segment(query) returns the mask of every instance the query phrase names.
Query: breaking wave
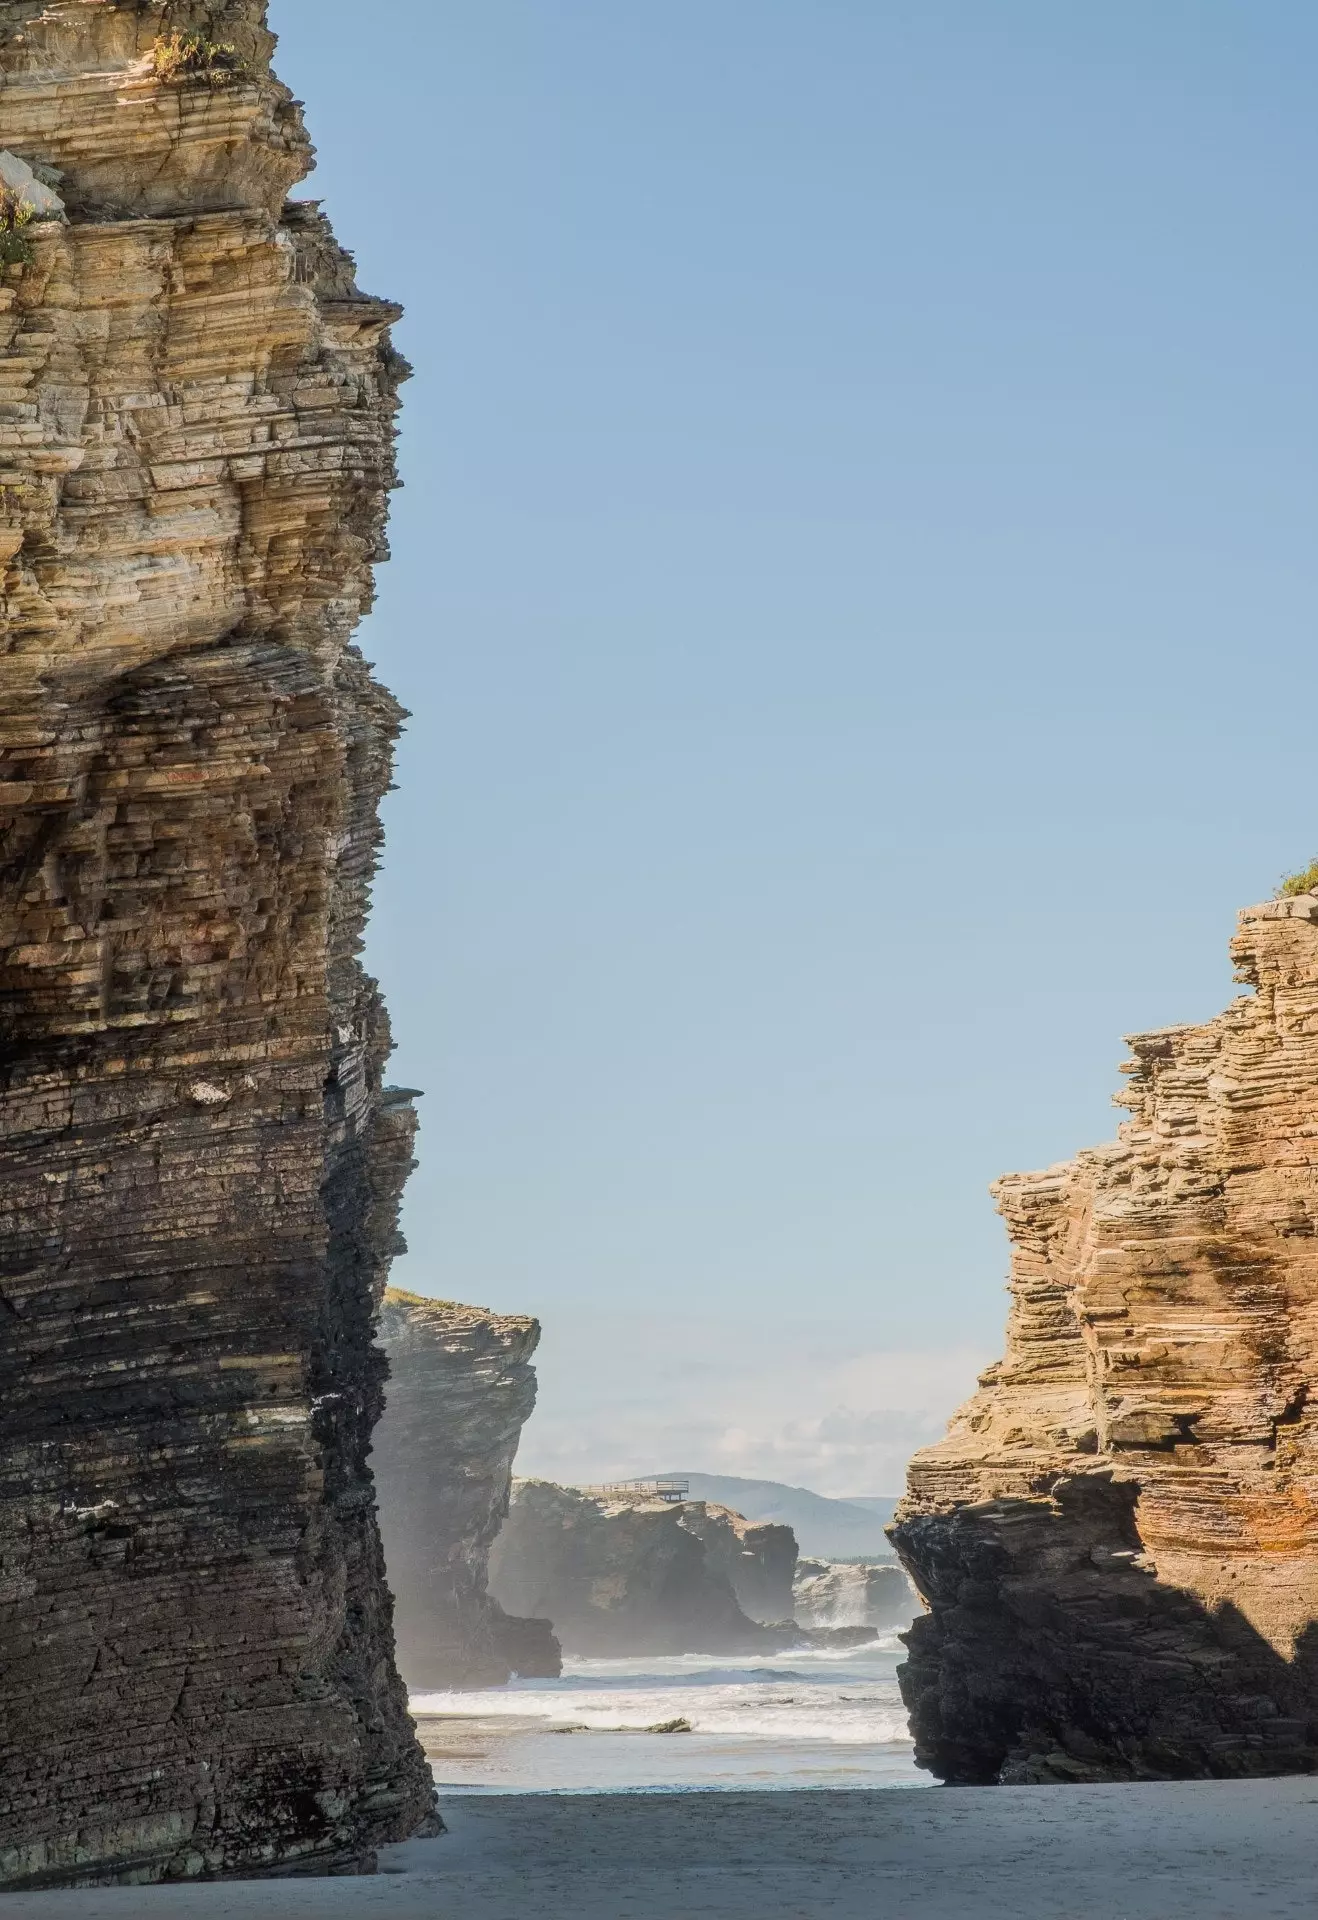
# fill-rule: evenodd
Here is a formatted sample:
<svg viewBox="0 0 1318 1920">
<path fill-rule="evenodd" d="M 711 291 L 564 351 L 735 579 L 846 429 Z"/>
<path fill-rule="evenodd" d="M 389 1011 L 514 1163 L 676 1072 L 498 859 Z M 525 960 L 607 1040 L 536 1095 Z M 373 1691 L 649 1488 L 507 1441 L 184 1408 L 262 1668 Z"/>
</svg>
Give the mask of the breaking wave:
<svg viewBox="0 0 1318 1920">
<path fill-rule="evenodd" d="M 894 1671 L 902 1651 L 893 1634 L 856 1648 L 800 1650 L 738 1662 L 714 1655 L 567 1660 L 561 1680 L 514 1680 L 507 1688 L 414 1694 L 410 1708 L 421 1720 L 438 1779 L 451 1788 L 587 1791 L 810 1785 L 920 1785 Z M 686 1723 L 680 1738 L 655 1732 L 675 1721 Z"/>
</svg>

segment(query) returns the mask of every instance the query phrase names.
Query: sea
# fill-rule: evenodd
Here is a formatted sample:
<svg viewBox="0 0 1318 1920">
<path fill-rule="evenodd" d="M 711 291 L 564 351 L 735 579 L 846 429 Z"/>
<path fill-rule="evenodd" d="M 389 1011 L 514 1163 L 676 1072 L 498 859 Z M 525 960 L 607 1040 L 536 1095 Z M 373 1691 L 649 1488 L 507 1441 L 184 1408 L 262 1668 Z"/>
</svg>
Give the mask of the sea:
<svg viewBox="0 0 1318 1920">
<path fill-rule="evenodd" d="M 416 1694 L 410 1700 L 437 1784 L 443 1793 L 724 1791 L 908 1787 L 932 1784 L 928 1774 L 917 1770 L 895 1673 L 904 1651 L 894 1632 L 846 1649 L 810 1649 L 736 1660 L 710 1655 L 566 1660 L 560 1680 L 514 1680 L 500 1689 Z M 657 1731 L 675 1721 L 686 1724 L 680 1731 Z"/>
</svg>

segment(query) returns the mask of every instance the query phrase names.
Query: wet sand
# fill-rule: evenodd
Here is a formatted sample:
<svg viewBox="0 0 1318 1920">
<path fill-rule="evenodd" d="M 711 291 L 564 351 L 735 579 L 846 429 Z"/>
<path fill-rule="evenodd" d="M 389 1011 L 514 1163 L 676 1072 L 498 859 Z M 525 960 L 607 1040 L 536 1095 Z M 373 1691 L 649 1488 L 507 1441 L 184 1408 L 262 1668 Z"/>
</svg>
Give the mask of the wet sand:
<svg viewBox="0 0 1318 1920">
<path fill-rule="evenodd" d="M 874 1920 L 1298 1920 L 1318 1913 L 1318 1780 L 1307 1778 L 1239 1784 L 655 1795 L 478 1795 L 447 1803 L 448 1836 L 386 1850 L 384 1875 L 369 1878 L 30 1894 L 0 1897 L 0 1920 L 326 1920 L 360 1914 L 371 1920 Z"/>
</svg>

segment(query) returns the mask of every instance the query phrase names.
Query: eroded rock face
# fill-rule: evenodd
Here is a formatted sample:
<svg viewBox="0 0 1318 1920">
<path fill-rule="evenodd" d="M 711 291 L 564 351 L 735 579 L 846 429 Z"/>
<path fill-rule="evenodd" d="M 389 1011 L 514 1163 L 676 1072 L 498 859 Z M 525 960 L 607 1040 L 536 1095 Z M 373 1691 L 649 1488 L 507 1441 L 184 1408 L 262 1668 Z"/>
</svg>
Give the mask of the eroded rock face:
<svg viewBox="0 0 1318 1920">
<path fill-rule="evenodd" d="M 433 1794 L 399 1682 L 366 1454 L 385 1371 L 373 1338 L 415 1126 L 408 1102 L 381 1094 L 390 1033 L 376 990 L 357 961 L 399 709 L 349 644 L 381 557 L 400 363 L 387 336 L 398 309 L 363 295 L 314 205 L 283 208 L 311 155 L 295 104 L 269 73 L 270 40 L 258 0 L 196 5 L 106 0 L 0 0 L 0 148 L 56 170 L 70 221 L 29 226 L 31 259 L 0 271 L 0 1328 L 0 1886 L 349 1867 L 426 1819 Z M 192 28 L 235 47 L 241 73 L 160 80 L 151 55 L 156 37 Z"/>
<path fill-rule="evenodd" d="M 793 1620 L 793 1589 L 798 1557 L 797 1541 L 790 1526 L 752 1521 L 724 1505 L 690 1499 L 681 1504 L 681 1525 L 704 1543 L 706 1566 L 727 1580 L 743 1612 L 754 1622 L 783 1623 Z"/>
<path fill-rule="evenodd" d="M 411 1691 L 504 1685 L 512 1673 L 553 1678 L 561 1672 L 561 1654 L 548 1619 L 509 1617 L 487 1591 L 488 1553 L 508 1509 L 512 1467 L 523 1425 L 535 1406 L 536 1380 L 530 1361 L 541 1335 L 537 1321 L 390 1289 L 386 1292 L 380 1332 L 390 1367 L 385 1416 L 375 1436 L 373 1459 L 390 1586 L 395 1594 L 399 1667 Z"/>
<path fill-rule="evenodd" d="M 515 1482 L 508 1515 L 490 1555 L 490 1586 L 499 1602 L 512 1612 L 548 1616 L 565 1651 L 584 1655 L 750 1651 L 794 1643 L 797 1637 L 759 1625 L 745 1614 L 719 1561 L 721 1544 L 710 1559 L 700 1532 L 686 1524 L 687 1505 L 642 1498 L 607 1498 L 537 1480 Z M 704 1503 L 689 1503 L 700 1510 L 696 1522 L 705 1524 Z"/>
<path fill-rule="evenodd" d="M 1004 1178 L 995 1190 L 1014 1245 L 1006 1358 L 989 1370 L 943 1442 L 916 1456 L 892 1538 L 931 1608 L 912 1630 L 902 1682 L 922 1763 L 947 1779 L 968 1781 L 1195 1776 L 1310 1770 L 1318 1765 L 1318 896 L 1300 895 L 1243 912 L 1232 950 L 1238 977 L 1256 989 L 1211 1022 L 1134 1037 L 1126 1121 L 1114 1142 L 1040 1174 Z"/>
</svg>

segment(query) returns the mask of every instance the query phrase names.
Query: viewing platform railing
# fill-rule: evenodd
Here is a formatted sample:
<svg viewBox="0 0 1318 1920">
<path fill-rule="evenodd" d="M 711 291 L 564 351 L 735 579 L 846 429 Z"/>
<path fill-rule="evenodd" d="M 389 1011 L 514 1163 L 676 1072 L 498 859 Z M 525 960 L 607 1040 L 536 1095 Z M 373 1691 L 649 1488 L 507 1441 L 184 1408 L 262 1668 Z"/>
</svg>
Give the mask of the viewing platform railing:
<svg viewBox="0 0 1318 1920">
<path fill-rule="evenodd" d="M 611 1499 L 655 1499 L 671 1503 L 680 1503 L 689 1498 L 689 1480 L 676 1478 L 645 1478 L 600 1484 L 579 1486 L 576 1490 L 593 1497 Z"/>
</svg>

